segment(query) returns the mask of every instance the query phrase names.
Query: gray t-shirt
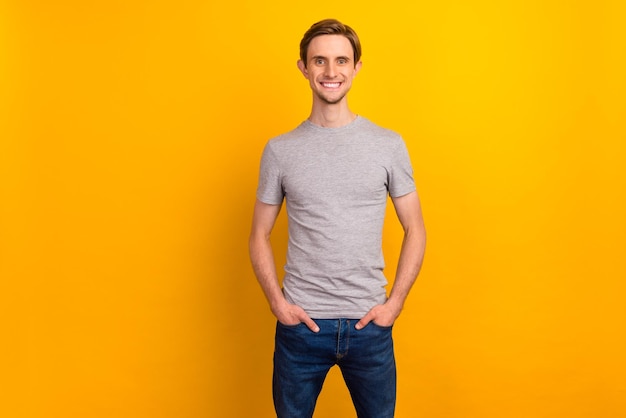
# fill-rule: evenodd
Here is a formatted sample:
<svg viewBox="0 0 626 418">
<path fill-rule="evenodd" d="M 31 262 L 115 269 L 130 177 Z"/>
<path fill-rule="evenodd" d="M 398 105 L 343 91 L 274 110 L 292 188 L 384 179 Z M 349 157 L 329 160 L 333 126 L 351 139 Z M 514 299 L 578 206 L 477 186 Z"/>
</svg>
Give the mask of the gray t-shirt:
<svg viewBox="0 0 626 418">
<path fill-rule="evenodd" d="M 385 302 L 387 281 L 383 273 L 382 230 L 388 194 L 394 197 L 405 195 L 415 190 L 411 164 L 405 144 L 399 135 L 389 130 L 379 127 L 363 117 L 357 117 L 352 123 L 338 128 L 323 128 L 306 120 L 294 130 L 268 141 L 262 156 L 257 198 L 264 203 L 277 205 L 286 200 L 289 237 L 283 289 L 286 299 L 302 308 L 313 318 L 322 319 L 345 318 L 360 318 L 374 306 Z"/>
</svg>

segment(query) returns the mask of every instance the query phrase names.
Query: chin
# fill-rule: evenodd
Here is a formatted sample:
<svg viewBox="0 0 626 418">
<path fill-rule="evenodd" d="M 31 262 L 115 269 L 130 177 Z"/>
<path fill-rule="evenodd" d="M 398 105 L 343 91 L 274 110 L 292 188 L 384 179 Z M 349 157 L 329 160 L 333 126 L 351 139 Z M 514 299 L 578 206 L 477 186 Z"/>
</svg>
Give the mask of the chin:
<svg viewBox="0 0 626 418">
<path fill-rule="evenodd" d="M 336 98 L 329 98 L 322 95 L 318 95 L 319 99 L 325 103 L 326 104 L 334 105 L 340 102 L 345 98 L 345 94 L 342 94 L 342 95 Z"/>
</svg>

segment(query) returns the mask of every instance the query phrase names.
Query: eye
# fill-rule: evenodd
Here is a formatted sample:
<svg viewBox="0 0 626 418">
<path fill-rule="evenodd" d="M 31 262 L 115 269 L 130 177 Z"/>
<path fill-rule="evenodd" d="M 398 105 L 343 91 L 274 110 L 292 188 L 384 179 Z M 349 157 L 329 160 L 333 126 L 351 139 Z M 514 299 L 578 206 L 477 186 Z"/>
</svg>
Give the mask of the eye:
<svg viewBox="0 0 626 418">
<path fill-rule="evenodd" d="M 322 65 L 326 62 L 323 59 L 319 58 L 315 60 L 315 64 L 318 65 Z"/>
<path fill-rule="evenodd" d="M 338 59 L 338 64 L 345 65 L 343 64 L 347 64 L 348 61 L 346 59 L 340 58 L 342 59 Z"/>
</svg>

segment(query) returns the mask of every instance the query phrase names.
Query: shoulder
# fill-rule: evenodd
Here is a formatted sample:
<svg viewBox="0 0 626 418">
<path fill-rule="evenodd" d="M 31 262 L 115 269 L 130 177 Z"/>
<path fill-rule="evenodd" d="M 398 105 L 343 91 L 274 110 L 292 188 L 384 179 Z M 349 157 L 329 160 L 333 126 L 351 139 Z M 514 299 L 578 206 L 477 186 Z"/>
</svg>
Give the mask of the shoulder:
<svg viewBox="0 0 626 418">
<path fill-rule="evenodd" d="M 372 137 L 385 142 L 386 144 L 395 146 L 400 145 L 404 143 L 402 136 L 397 132 L 377 124 L 364 117 L 360 117 L 360 128 L 362 132 L 367 133 L 372 136 Z"/>
<path fill-rule="evenodd" d="M 276 136 L 270 139 L 267 143 L 275 144 L 279 144 L 288 143 L 293 141 L 307 134 L 306 124 L 307 123 L 303 122 L 293 129 L 289 131 Z"/>
<path fill-rule="evenodd" d="M 264 155 L 271 155 L 275 158 L 280 158 L 284 156 L 287 158 L 298 149 L 299 140 L 304 134 L 302 128 L 302 124 L 294 129 L 269 139 L 265 144 L 263 152 Z"/>
</svg>

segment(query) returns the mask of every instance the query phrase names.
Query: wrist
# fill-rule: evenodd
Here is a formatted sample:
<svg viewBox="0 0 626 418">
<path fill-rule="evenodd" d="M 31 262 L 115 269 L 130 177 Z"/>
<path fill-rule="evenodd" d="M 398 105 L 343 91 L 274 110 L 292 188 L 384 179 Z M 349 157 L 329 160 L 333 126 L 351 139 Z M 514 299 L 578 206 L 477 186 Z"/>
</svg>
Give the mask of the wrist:
<svg viewBox="0 0 626 418">
<path fill-rule="evenodd" d="M 390 295 L 385 304 L 390 308 L 392 312 L 394 312 L 396 316 L 399 315 L 403 308 L 403 301 L 393 297 L 393 295 Z"/>
<path fill-rule="evenodd" d="M 270 308 L 272 313 L 277 317 L 279 313 L 284 311 L 288 303 L 282 294 L 281 295 L 277 297 L 273 300 L 270 303 Z"/>
</svg>

